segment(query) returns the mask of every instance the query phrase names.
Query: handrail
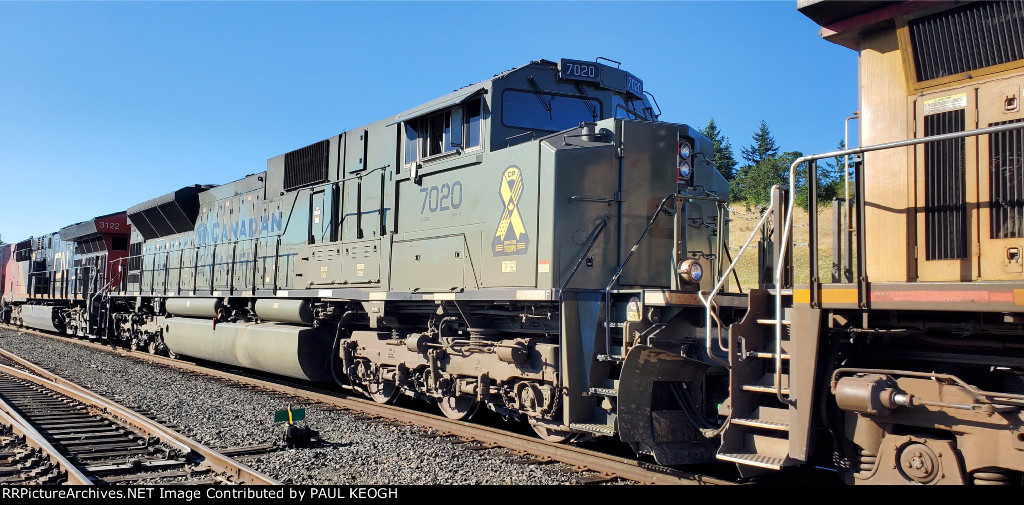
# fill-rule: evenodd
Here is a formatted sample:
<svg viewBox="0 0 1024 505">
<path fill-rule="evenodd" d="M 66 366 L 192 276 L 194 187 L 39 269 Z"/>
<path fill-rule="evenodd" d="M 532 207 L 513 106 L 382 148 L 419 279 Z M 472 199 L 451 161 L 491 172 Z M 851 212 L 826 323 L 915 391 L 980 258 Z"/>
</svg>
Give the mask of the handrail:
<svg viewBox="0 0 1024 505">
<path fill-rule="evenodd" d="M 665 208 L 665 204 L 671 199 L 684 196 L 676 193 L 672 193 L 663 198 L 654 213 L 652 217 L 634 245 L 618 267 L 604 291 L 605 297 L 605 352 L 610 355 L 611 351 L 611 289 L 624 270 L 625 266 L 637 250 L 657 219 Z"/>
<path fill-rule="evenodd" d="M 796 169 L 800 164 L 827 158 L 850 155 L 921 144 L 1015 130 L 1024 129 L 1024 123 L 1012 123 L 1003 125 L 943 134 L 836 151 L 820 154 L 798 157 L 791 165 L 789 173 L 790 194 L 795 196 L 796 184 Z M 788 204 L 782 238 L 779 248 L 779 257 L 774 280 L 777 289 L 775 297 L 776 315 L 775 390 L 778 398 L 785 403 L 793 405 L 789 399 L 782 396 L 781 378 L 782 302 L 781 284 L 783 267 L 788 244 L 791 239 L 792 221 L 795 198 L 790 197 Z M 863 205 L 864 195 L 858 195 L 858 206 Z M 865 277 L 865 272 L 858 272 L 858 277 Z M 863 228 L 857 231 L 862 234 Z M 816 191 L 816 187 L 808 190 Z M 865 251 L 859 251 L 862 256 Z M 861 227 L 864 223 L 858 223 Z"/>
<path fill-rule="evenodd" d="M 595 230 L 590 233 L 592 237 L 587 247 L 575 264 L 570 273 L 562 284 L 559 289 L 559 299 L 561 299 L 563 293 L 571 280 L 577 272 L 583 261 L 592 249 L 598 239 L 606 227 L 610 220 L 610 216 L 606 215 L 602 220 L 602 221 L 595 226 Z"/>
<path fill-rule="evenodd" d="M 709 357 L 718 362 L 728 366 L 728 361 L 724 361 L 713 354 L 711 349 L 712 345 L 711 327 L 712 311 L 711 306 L 714 298 L 728 280 L 728 276 L 734 269 L 745 252 L 749 247 L 755 236 L 759 233 L 768 217 L 772 215 L 775 203 L 778 185 L 774 185 L 771 190 L 771 196 L 768 209 L 762 216 L 738 253 L 724 273 L 722 273 L 718 282 L 706 298 L 703 291 L 698 292 L 698 297 L 704 305 L 706 310 L 705 324 L 706 336 L 706 351 Z"/>
</svg>

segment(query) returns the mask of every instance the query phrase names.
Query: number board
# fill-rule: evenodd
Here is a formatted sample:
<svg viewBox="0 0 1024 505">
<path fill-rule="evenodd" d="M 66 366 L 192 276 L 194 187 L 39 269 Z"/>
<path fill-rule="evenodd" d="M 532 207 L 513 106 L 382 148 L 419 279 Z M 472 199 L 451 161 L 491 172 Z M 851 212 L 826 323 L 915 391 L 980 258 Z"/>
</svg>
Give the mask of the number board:
<svg viewBox="0 0 1024 505">
<path fill-rule="evenodd" d="M 562 79 L 582 80 L 601 83 L 601 66 L 594 62 L 587 62 L 578 60 L 564 59 L 560 59 L 558 67 Z"/>
<path fill-rule="evenodd" d="M 604 67 L 598 63 L 567 59 L 560 59 L 558 66 L 560 79 L 566 79 L 588 81 L 597 83 L 603 87 L 621 92 L 627 92 L 641 99 L 644 93 L 642 80 L 630 73 L 622 70 L 609 67 Z"/>
<path fill-rule="evenodd" d="M 626 91 L 631 93 L 639 98 L 643 98 L 643 82 L 632 74 L 628 72 L 625 72 Z"/>
</svg>

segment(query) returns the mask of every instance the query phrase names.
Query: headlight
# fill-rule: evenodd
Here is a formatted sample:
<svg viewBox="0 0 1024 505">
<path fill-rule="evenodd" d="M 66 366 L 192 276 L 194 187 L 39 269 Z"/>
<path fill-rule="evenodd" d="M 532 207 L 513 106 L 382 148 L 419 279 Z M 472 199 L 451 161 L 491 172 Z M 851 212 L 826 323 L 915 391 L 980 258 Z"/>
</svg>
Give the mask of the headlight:
<svg viewBox="0 0 1024 505">
<path fill-rule="evenodd" d="M 682 160 L 689 160 L 691 153 L 691 147 L 688 143 L 680 142 L 678 150 L 679 156 Z"/>
<path fill-rule="evenodd" d="M 692 170 L 689 162 L 685 160 L 681 160 L 679 164 L 679 179 L 689 179 Z"/>
<path fill-rule="evenodd" d="M 679 263 L 678 272 L 684 282 L 690 284 L 696 284 L 700 282 L 703 276 L 702 266 L 696 259 L 688 259 Z"/>
<path fill-rule="evenodd" d="M 690 184 L 692 177 L 692 142 L 689 138 L 685 138 L 680 135 L 677 145 L 677 182 Z"/>
</svg>

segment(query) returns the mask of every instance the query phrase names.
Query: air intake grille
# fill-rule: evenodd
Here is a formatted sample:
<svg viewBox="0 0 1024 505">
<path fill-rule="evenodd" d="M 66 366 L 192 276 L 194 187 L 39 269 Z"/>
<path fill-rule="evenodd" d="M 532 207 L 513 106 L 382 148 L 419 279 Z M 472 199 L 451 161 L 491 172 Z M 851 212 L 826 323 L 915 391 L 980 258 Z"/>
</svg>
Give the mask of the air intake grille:
<svg viewBox="0 0 1024 505">
<path fill-rule="evenodd" d="M 913 20 L 908 23 L 918 81 L 924 81 L 1018 60 L 1024 58 L 1024 0 L 1000 2 L 978 2 Z"/>
<path fill-rule="evenodd" d="M 328 177 L 329 155 L 330 140 L 324 140 L 289 153 L 285 154 L 284 181 L 284 187 L 286 191 L 313 184 L 326 181 Z"/>
<path fill-rule="evenodd" d="M 996 239 L 1024 237 L 1024 133 L 1020 130 L 993 133 L 988 135 L 990 157 L 989 162 L 990 188 L 991 238 Z M 989 124 L 993 126 L 1023 122 L 1019 119 L 1014 121 L 1009 121 Z"/>
<path fill-rule="evenodd" d="M 107 250 L 105 244 L 102 238 L 97 236 L 86 240 L 76 242 L 75 247 L 75 253 L 80 255 L 96 253 Z"/>
<path fill-rule="evenodd" d="M 131 243 L 129 247 L 129 254 L 130 258 L 128 264 L 128 271 L 140 271 L 142 267 L 142 242 Z"/>
<path fill-rule="evenodd" d="M 967 257 L 966 246 L 965 157 L 963 138 L 924 144 L 925 184 L 925 218 L 926 260 L 936 260 L 963 259 Z M 964 131 L 965 111 L 961 109 L 925 116 L 925 136 Z"/>
</svg>

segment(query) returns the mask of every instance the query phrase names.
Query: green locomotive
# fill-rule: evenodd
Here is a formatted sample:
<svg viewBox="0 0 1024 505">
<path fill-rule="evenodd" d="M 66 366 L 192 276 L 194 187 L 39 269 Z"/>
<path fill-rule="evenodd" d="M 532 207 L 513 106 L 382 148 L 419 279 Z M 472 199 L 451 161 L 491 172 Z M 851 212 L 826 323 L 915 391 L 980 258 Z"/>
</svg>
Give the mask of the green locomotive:
<svg viewBox="0 0 1024 505">
<path fill-rule="evenodd" d="M 125 343 L 316 381 L 335 380 L 358 387 L 376 401 L 389 402 L 402 393 L 436 402 L 446 416 L 463 419 L 482 407 L 528 422 L 545 439 L 614 434 L 665 464 L 705 461 L 715 449 L 685 418 L 679 399 L 703 418 L 714 418 L 715 398 L 705 398 L 704 380 L 722 369 L 705 353 L 702 306 L 696 292 L 714 287 L 725 267 L 728 183 L 708 162 L 713 146 L 698 131 L 686 125 L 660 122 L 641 80 L 615 65 L 564 59 L 534 61 L 410 110 L 268 160 L 267 170 L 218 187 L 192 186 L 130 208 L 133 256 L 121 261 L 122 281 L 111 294 L 112 320 L 109 336 Z"/>
</svg>

